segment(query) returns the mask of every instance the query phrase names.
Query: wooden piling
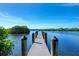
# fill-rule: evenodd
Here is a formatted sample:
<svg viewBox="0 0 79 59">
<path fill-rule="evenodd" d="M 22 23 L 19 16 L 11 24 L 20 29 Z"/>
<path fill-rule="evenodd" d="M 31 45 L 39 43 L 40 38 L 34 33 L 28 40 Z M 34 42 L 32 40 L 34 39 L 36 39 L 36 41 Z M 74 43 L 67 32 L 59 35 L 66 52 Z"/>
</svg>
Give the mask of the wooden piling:
<svg viewBox="0 0 79 59">
<path fill-rule="evenodd" d="M 42 32 L 43 39 L 45 39 L 45 32 Z"/>
<path fill-rule="evenodd" d="M 32 34 L 32 43 L 36 42 L 35 41 L 35 37 L 33 36 L 35 36 L 33 32 Z"/>
<path fill-rule="evenodd" d="M 38 35 L 38 31 L 36 31 L 37 36 Z"/>
<path fill-rule="evenodd" d="M 22 53 L 22 56 L 26 56 L 27 54 L 27 38 L 24 36 L 21 40 L 22 44 L 21 42 Z"/>
<path fill-rule="evenodd" d="M 45 42 L 47 45 L 47 33 L 44 34 L 45 38 Z"/>
<path fill-rule="evenodd" d="M 52 41 L 52 51 L 51 52 L 52 56 L 57 56 L 58 54 L 58 39 L 56 37 L 55 35 Z"/>
<path fill-rule="evenodd" d="M 43 32 L 42 31 L 42 35 L 45 42 L 47 45 L 47 33 Z"/>
<path fill-rule="evenodd" d="M 37 38 L 38 32 L 36 30 L 35 34 L 35 38 Z"/>
</svg>

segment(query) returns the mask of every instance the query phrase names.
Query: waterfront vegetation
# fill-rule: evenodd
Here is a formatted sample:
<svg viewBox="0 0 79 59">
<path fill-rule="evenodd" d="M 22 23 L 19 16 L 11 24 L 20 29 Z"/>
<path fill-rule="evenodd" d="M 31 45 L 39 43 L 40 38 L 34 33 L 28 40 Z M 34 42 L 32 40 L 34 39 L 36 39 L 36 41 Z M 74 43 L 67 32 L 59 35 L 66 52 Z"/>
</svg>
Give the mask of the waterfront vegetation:
<svg viewBox="0 0 79 59">
<path fill-rule="evenodd" d="M 26 26 L 14 26 L 14 27 L 7 29 L 3 28 L 5 27 L 0 27 L 0 56 L 6 56 L 11 54 L 12 52 L 12 48 L 13 50 L 14 45 L 13 41 L 12 41 L 8 39 L 6 39 L 8 36 L 8 34 L 25 34 L 23 33 L 27 34 L 31 33 L 30 32 L 29 28 Z"/>
<path fill-rule="evenodd" d="M 6 38 L 8 35 L 8 33 L 6 29 L 2 27 L 0 27 L 0 56 L 5 56 L 11 54 L 13 46 L 14 45 L 12 41 L 10 40 L 6 40 Z"/>
<path fill-rule="evenodd" d="M 26 26 L 14 26 L 14 27 L 6 29 L 9 35 L 10 34 L 29 34 L 30 33 L 30 29 Z"/>
<path fill-rule="evenodd" d="M 13 34 L 29 34 L 30 33 L 30 29 L 26 26 L 15 26 L 9 29 L 7 29 L 8 33 Z"/>
<path fill-rule="evenodd" d="M 38 30 L 45 31 L 79 31 L 79 28 L 50 28 L 46 29 L 40 29 Z M 34 30 L 34 29 L 33 28 L 33 30 Z"/>
</svg>

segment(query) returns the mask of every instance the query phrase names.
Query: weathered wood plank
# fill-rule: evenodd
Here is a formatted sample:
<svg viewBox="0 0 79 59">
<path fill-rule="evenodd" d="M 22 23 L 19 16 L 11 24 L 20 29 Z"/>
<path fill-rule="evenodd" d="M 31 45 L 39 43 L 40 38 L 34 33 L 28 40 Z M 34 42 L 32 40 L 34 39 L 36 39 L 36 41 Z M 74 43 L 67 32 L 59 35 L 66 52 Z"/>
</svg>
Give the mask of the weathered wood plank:
<svg viewBox="0 0 79 59">
<path fill-rule="evenodd" d="M 45 42 L 43 38 L 42 39 L 42 35 L 38 35 L 36 39 L 35 40 L 35 44 L 34 42 L 27 56 L 50 56 L 50 54 L 47 47 Z"/>
</svg>

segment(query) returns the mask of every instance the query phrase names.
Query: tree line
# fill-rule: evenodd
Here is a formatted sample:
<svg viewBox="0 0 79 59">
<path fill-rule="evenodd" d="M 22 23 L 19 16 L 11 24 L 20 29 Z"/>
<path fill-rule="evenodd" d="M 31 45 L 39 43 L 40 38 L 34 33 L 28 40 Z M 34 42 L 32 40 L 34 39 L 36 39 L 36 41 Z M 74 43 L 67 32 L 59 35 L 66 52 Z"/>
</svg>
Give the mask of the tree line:
<svg viewBox="0 0 79 59">
<path fill-rule="evenodd" d="M 39 29 L 42 31 L 79 31 L 79 28 L 49 28 L 47 29 Z"/>
<path fill-rule="evenodd" d="M 7 29 L 10 34 L 25 34 L 23 33 L 28 34 L 30 33 L 30 29 L 26 26 L 14 26 L 14 27 Z"/>
</svg>

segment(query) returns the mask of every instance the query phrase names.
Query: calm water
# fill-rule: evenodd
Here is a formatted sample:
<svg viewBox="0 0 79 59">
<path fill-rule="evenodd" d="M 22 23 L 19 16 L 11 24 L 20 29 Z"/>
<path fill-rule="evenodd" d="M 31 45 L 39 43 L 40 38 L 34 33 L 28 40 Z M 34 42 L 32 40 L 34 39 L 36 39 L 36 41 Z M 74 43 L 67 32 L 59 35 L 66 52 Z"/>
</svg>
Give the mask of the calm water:
<svg viewBox="0 0 79 59">
<path fill-rule="evenodd" d="M 10 55 L 17 56 L 21 56 L 21 39 L 23 35 L 24 35 L 26 34 L 22 34 L 18 35 L 10 35 L 9 34 L 8 39 L 13 41 L 14 43 L 14 49 L 12 50 L 12 54 Z M 36 31 L 31 31 L 29 35 L 26 35 L 27 39 L 27 51 L 29 52 L 30 49 L 32 45 L 32 33 Z"/>
<path fill-rule="evenodd" d="M 50 52 L 51 48 L 51 41 L 53 38 L 53 36 L 55 36 L 59 39 L 58 44 L 58 55 L 61 56 L 79 56 L 79 32 L 75 32 L 65 31 L 47 31 L 48 36 L 47 34 L 48 38 L 48 44 L 47 45 L 49 49 Z"/>
<path fill-rule="evenodd" d="M 51 41 L 53 38 L 53 36 L 55 36 L 59 39 L 58 46 L 58 55 L 62 56 L 66 55 L 64 56 L 73 56 L 73 55 L 77 56 L 78 55 L 79 57 L 79 32 L 75 32 L 74 30 L 74 32 L 66 31 L 44 31 L 47 32 L 48 42 L 47 41 L 48 44 L 47 45 L 50 53 L 51 47 Z M 9 35 L 8 38 L 9 39 L 13 41 L 14 41 L 14 45 L 15 45 L 13 50 L 11 51 L 13 51 L 12 55 L 16 56 L 20 56 L 21 54 L 21 39 L 22 35 Z M 27 43 L 28 46 L 27 47 L 28 52 L 29 50 L 32 45 L 32 35 L 33 31 L 31 31 L 29 35 L 27 35 L 28 40 L 27 38 L 28 45 Z"/>
</svg>

